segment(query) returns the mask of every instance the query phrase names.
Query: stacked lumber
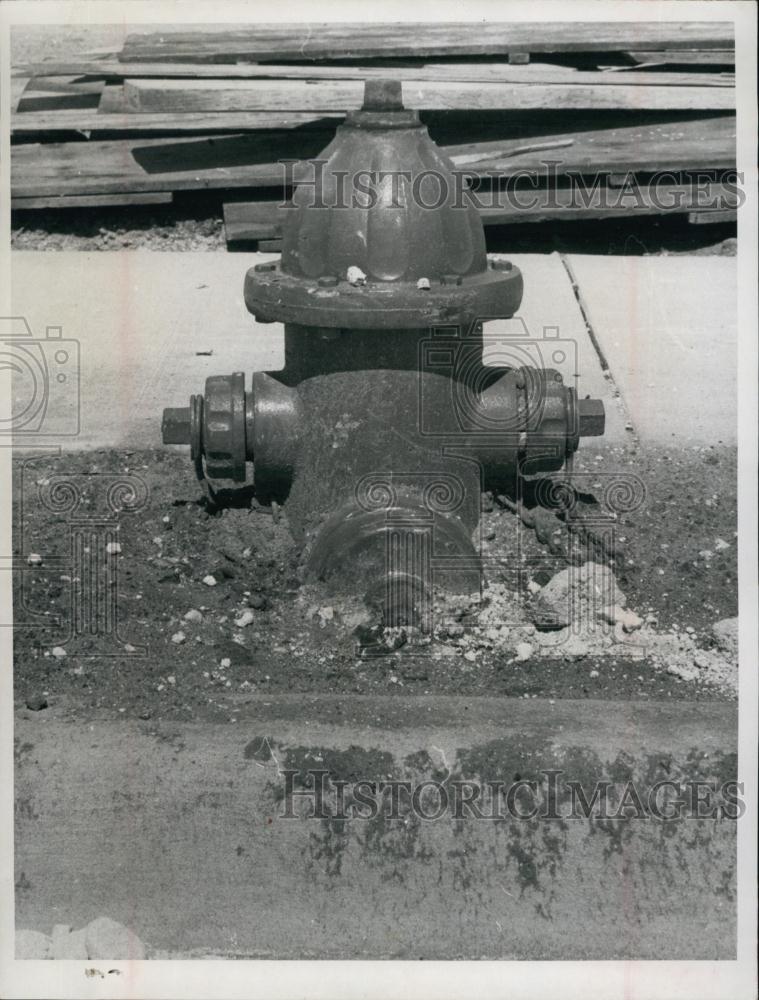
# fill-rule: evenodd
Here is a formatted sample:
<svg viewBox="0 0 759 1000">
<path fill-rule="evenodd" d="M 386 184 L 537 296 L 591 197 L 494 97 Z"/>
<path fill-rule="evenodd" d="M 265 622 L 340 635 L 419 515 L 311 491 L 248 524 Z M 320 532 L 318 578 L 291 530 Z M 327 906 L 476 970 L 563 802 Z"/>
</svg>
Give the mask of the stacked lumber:
<svg viewBox="0 0 759 1000">
<path fill-rule="evenodd" d="M 618 186 L 626 173 L 642 178 L 663 170 L 673 173 L 667 180 L 680 210 L 698 221 L 687 178 L 710 170 L 712 191 L 724 190 L 721 173 L 735 168 L 734 40 L 730 23 L 511 23 L 482 24 L 262 25 L 223 29 L 138 33 L 127 36 L 121 51 L 14 67 L 12 94 L 12 204 L 14 209 L 167 203 L 179 192 L 213 190 L 223 204 L 230 245 L 280 238 L 282 213 L 276 208 L 291 191 L 282 160 L 305 160 L 318 154 L 330 141 L 345 112 L 361 105 L 364 80 L 378 76 L 400 78 L 406 106 L 419 109 L 433 137 L 473 182 L 497 187 L 514 177 L 544 176 L 547 157 L 553 165 L 549 184 L 561 187 L 569 177 L 594 178 L 593 198 L 576 206 L 518 211 L 502 205 L 481 211 L 486 224 L 650 214 L 662 211 L 656 198 L 628 199 L 609 210 L 602 190 Z"/>
</svg>

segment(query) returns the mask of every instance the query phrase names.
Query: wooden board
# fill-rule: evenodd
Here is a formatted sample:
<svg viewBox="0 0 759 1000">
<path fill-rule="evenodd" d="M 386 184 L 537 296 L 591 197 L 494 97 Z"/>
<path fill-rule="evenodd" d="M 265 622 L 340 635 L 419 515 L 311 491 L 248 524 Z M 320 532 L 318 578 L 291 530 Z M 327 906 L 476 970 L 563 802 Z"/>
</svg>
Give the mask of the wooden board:
<svg viewBox="0 0 759 1000">
<path fill-rule="evenodd" d="M 306 131 L 175 139 L 124 140 L 15 145 L 11 148 L 12 190 L 14 197 L 59 194 L 281 186 L 285 175 L 279 159 L 315 157 L 326 146 L 323 133 Z M 583 131 L 551 136 L 553 142 L 571 141 L 569 146 L 557 146 L 552 153 L 524 138 L 443 147 L 451 156 L 488 156 L 464 167 L 466 173 L 485 176 L 496 167 L 504 178 L 519 173 L 545 174 L 545 161 L 555 162 L 554 173 L 580 173 L 733 168 L 735 161 L 735 118 L 729 115 L 700 120 Z"/>
<path fill-rule="evenodd" d="M 568 109 L 685 110 L 732 110 L 736 106 L 733 87 L 685 86 L 613 85 L 615 74 L 609 74 L 612 85 L 553 84 L 518 84 L 439 81 L 426 84 L 406 80 L 402 86 L 405 107 L 426 110 Z M 295 110 L 342 111 L 360 107 L 363 99 L 363 83 L 359 81 L 314 81 L 288 80 L 266 81 L 231 80 L 157 80 L 128 78 L 124 83 L 125 109 L 137 112 L 169 112 Z"/>
<path fill-rule="evenodd" d="M 403 80 L 529 83 L 634 85 L 687 86 L 731 86 L 731 80 L 719 74 L 664 71 L 656 73 L 621 67 L 612 74 L 602 71 L 584 71 L 565 66 L 535 63 L 525 66 L 496 61 L 467 63 L 401 62 L 391 67 L 370 65 L 278 64 L 208 64 L 137 63 L 127 64 L 113 60 L 70 63 L 36 63 L 23 68 L 31 74 L 44 72 L 48 81 L 59 75 L 119 79 L 132 78 L 245 79 L 335 79 L 340 80 L 363 79 L 391 76 Z"/>
<path fill-rule="evenodd" d="M 178 61 L 201 63 L 246 60 L 284 60 L 372 58 L 383 57 L 479 55 L 519 53 L 694 49 L 725 49 L 733 46 L 733 28 L 731 22 L 552 22 L 548 23 L 470 22 L 462 23 L 326 23 L 277 25 L 239 25 L 217 31 L 199 29 L 186 32 L 132 34 L 127 37 L 119 57 L 121 61 Z"/>
<path fill-rule="evenodd" d="M 156 204 L 170 204 L 174 198 L 170 192 L 140 192 L 132 194 L 118 194 L 55 196 L 45 197 L 11 198 L 11 208 L 15 210 L 57 208 L 110 207 Z"/>
<path fill-rule="evenodd" d="M 658 187 L 655 198 L 642 183 L 638 195 L 623 195 L 617 190 L 600 186 L 587 192 L 587 201 L 563 192 L 555 192 L 550 204 L 529 202 L 539 200 L 534 192 L 519 195 L 520 205 L 509 203 L 481 208 L 480 216 L 485 226 L 552 221 L 575 221 L 583 219 L 601 219 L 645 215 L 662 215 L 686 212 L 698 222 L 729 222 L 737 216 L 734 209 L 713 210 L 709 212 L 692 212 L 699 199 L 722 199 L 725 204 L 735 203 L 735 194 L 721 184 L 707 185 L 699 194 L 689 185 L 668 184 Z M 231 244 L 281 238 L 288 211 L 280 202 L 228 202 L 223 206 L 226 240 Z M 676 211 L 669 206 L 677 204 Z"/>
<path fill-rule="evenodd" d="M 689 50 L 637 51 L 624 53 L 635 62 L 640 64 L 673 65 L 735 65 L 735 52 L 734 48 L 708 50 L 699 49 Z"/>
<path fill-rule="evenodd" d="M 317 114 L 309 112 L 260 112 L 254 113 L 236 112 L 220 113 L 214 112 L 188 113 L 180 115 L 169 113 L 103 113 L 102 100 L 98 109 L 23 112 L 11 116 L 11 133 L 18 137 L 28 137 L 56 132 L 109 133 L 122 133 L 136 135 L 183 133 L 199 134 L 208 133 L 252 132 L 263 130 L 318 128 L 337 124 L 344 117 L 339 114 Z"/>
</svg>

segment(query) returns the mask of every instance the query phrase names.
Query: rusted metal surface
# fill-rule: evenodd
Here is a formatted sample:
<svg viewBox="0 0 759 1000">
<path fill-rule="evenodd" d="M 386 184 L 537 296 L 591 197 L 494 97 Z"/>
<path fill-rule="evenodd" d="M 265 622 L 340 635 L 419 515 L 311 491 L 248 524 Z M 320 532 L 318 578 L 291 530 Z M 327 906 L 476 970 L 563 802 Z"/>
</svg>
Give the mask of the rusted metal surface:
<svg viewBox="0 0 759 1000">
<path fill-rule="evenodd" d="M 487 320 L 513 317 L 522 301 L 522 274 L 507 261 L 487 262 L 482 224 L 449 160 L 430 139 L 416 112 L 403 109 L 398 81 L 368 80 L 363 108 L 348 115 L 335 138 L 314 163 L 314 181 L 299 184 L 286 228 L 281 262 L 256 264 L 245 278 L 245 304 L 258 321 L 285 323 L 285 366 L 281 371 L 255 374 L 248 390 L 241 374 L 208 378 L 204 397 L 194 397 L 189 408 L 164 411 L 164 442 L 190 444 L 199 476 L 244 481 L 249 462 L 258 496 L 286 502 L 290 526 L 303 543 L 305 574 L 352 593 L 374 591 L 378 580 L 408 590 L 409 606 L 427 605 L 435 588 L 471 588 L 479 554 L 471 535 L 478 525 L 481 489 L 512 490 L 518 476 L 560 469 L 577 448 L 581 437 L 604 434 L 604 408 L 600 400 L 580 399 L 556 371 L 522 364 L 483 364 Z M 377 186 L 370 196 L 358 181 L 368 175 Z"/>
</svg>

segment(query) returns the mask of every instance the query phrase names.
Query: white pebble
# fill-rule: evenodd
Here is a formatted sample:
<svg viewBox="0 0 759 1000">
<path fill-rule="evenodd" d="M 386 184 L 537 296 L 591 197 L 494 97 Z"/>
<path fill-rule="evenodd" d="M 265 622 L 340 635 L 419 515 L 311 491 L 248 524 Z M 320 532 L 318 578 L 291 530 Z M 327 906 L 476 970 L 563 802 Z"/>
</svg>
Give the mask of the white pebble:
<svg viewBox="0 0 759 1000">
<path fill-rule="evenodd" d="M 595 669 L 594 669 L 590 671 L 589 676 L 592 678 L 597 678 L 599 675 L 599 671 Z"/>
<path fill-rule="evenodd" d="M 179 645 L 185 642 L 186 638 L 185 634 L 181 631 L 178 631 L 171 637 L 171 641 L 175 644 Z"/>
<path fill-rule="evenodd" d="M 231 665 L 231 658 L 227 657 L 223 657 L 220 662 L 220 667 L 223 669 L 228 669 Z"/>
<path fill-rule="evenodd" d="M 366 282 L 366 275 L 359 267 L 355 266 L 348 267 L 346 277 L 348 282 L 354 286 L 364 285 Z"/>
<path fill-rule="evenodd" d="M 203 617 L 200 611 L 196 609 L 191 609 L 186 612 L 184 616 L 184 620 L 198 623 L 203 621 Z"/>
<path fill-rule="evenodd" d="M 52 648 L 51 653 L 55 658 L 59 659 L 66 658 L 67 654 L 65 649 L 59 646 L 57 646 Z"/>
<path fill-rule="evenodd" d="M 169 675 L 167 678 L 167 682 L 171 685 L 175 685 L 176 683 L 176 677 L 173 675 Z"/>
<path fill-rule="evenodd" d="M 38 566 L 42 565 L 43 560 L 41 555 L 37 553 L 31 553 L 27 559 L 27 563 L 31 566 Z"/>
<path fill-rule="evenodd" d="M 533 646 L 529 643 L 523 642 L 516 645 L 516 660 L 522 662 L 529 660 L 533 653 Z"/>
<path fill-rule="evenodd" d="M 202 582 L 206 585 L 210 587 L 216 586 L 217 581 L 213 575 L 209 574 L 204 576 Z"/>
<path fill-rule="evenodd" d="M 255 619 L 255 615 L 249 609 L 242 612 L 239 618 L 235 619 L 234 623 L 236 627 L 241 628 L 245 627 L 252 623 Z"/>
<path fill-rule="evenodd" d="M 120 543 L 116 542 L 108 542 L 106 546 L 106 552 L 109 554 L 120 554 L 122 550 Z"/>
<path fill-rule="evenodd" d="M 538 583 L 533 580 L 529 580 L 527 586 L 528 591 L 532 594 L 538 593 L 542 588 Z"/>
<path fill-rule="evenodd" d="M 430 290 L 431 287 L 429 278 L 423 277 L 417 280 L 416 287 L 420 290 Z"/>
<path fill-rule="evenodd" d="M 469 661 L 472 662 L 476 661 L 478 655 L 472 650 L 467 650 L 464 654 L 464 658 Z"/>
</svg>

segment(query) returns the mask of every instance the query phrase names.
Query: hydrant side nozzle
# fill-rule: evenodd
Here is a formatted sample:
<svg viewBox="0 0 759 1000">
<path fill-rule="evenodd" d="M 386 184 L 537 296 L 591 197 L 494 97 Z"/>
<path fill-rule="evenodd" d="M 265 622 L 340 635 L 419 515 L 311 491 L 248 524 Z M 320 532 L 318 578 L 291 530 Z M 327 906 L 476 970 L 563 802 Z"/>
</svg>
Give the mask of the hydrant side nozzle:
<svg viewBox="0 0 759 1000">
<path fill-rule="evenodd" d="M 164 408 L 161 427 L 162 433 L 163 444 L 186 445 L 191 444 L 191 422 L 190 407 Z"/>
<path fill-rule="evenodd" d="M 601 436 L 605 433 L 605 410 L 603 402 L 599 399 L 593 398 L 585 398 L 577 401 L 578 429 L 580 437 Z"/>
</svg>

